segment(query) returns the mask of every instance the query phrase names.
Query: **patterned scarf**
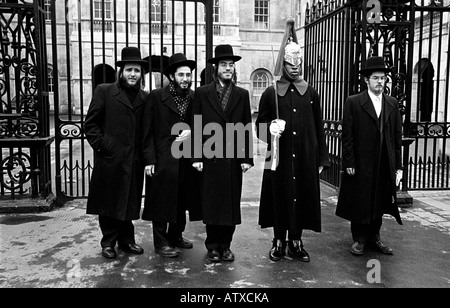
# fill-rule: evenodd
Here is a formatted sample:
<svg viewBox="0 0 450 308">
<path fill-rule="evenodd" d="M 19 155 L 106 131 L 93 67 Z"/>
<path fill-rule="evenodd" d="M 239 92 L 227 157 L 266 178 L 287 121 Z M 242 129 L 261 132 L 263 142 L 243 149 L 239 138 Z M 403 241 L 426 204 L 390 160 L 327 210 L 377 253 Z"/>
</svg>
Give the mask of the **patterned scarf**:
<svg viewBox="0 0 450 308">
<path fill-rule="evenodd" d="M 169 85 L 169 90 L 177 106 L 181 121 L 185 121 L 186 119 L 186 114 L 191 100 L 191 96 L 188 90 L 185 95 L 180 94 L 179 91 L 177 91 L 173 82 L 172 81 Z"/>
<path fill-rule="evenodd" d="M 221 83 L 217 80 L 216 83 L 216 89 L 218 96 L 220 104 L 221 105 L 223 110 L 225 111 L 230 99 L 232 90 L 231 83 L 222 87 Z"/>
</svg>

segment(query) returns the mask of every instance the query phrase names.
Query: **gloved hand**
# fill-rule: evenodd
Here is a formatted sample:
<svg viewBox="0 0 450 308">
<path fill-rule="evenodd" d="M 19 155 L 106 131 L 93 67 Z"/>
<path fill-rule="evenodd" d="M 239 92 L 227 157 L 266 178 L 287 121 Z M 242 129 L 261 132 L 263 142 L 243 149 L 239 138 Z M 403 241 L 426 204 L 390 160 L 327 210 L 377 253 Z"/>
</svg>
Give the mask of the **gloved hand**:
<svg viewBox="0 0 450 308">
<path fill-rule="evenodd" d="M 269 128 L 271 135 L 279 137 L 281 137 L 281 135 L 285 129 L 286 123 L 286 121 L 279 119 L 277 119 L 272 121 Z"/>
</svg>

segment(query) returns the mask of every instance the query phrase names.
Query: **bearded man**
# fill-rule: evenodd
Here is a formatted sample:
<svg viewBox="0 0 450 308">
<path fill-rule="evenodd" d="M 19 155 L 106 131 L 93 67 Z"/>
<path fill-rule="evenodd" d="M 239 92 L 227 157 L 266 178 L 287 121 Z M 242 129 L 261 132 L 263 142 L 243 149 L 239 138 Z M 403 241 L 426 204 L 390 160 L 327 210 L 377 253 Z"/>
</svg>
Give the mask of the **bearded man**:
<svg viewBox="0 0 450 308">
<path fill-rule="evenodd" d="M 196 61 L 188 60 L 183 53 L 177 53 L 170 57 L 169 64 L 164 72 L 170 79 L 170 83 L 164 88 L 151 91 L 145 110 L 144 133 L 144 156 L 146 176 L 146 189 L 144 211 L 141 219 L 152 221 L 155 252 L 164 257 L 171 258 L 178 257 L 179 252 L 176 248 L 187 249 L 193 248 L 193 244 L 182 236 L 186 225 L 186 211 L 189 211 L 190 221 L 201 220 L 201 214 L 199 196 L 199 176 L 191 164 L 190 157 L 179 157 L 173 152 L 173 148 L 184 147 L 190 147 L 191 134 L 190 125 L 194 92 L 191 88 L 192 82 L 192 72 L 196 66 Z M 173 135 L 174 127 L 182 127 L 187 127 Z"/>
<path fill-rule="evenodd" d="M 132 47 L 125 47 L 122 51 L 122 60 L 115 63 L 120 69 L 118 82 L 110 84 L 101 84 L 95 90 L 84 124 L 84 131 L 87 139 L 94 151 L 94 167 L 90 184 L 87 206 L 87 214 L 99 215 L 99 223 L 103 236 L 101 240 L 102 254 L 105 258 L 112 259 L 116 257 L 115 246 L 117 242 L 121 250 L 135 254 L 142 254 L 144 249 L 135 243 L 133 220 L 139 219 L 142 200 L 143 178 L 142 143 L 141 129 L 144 106 L 147 95 L 142 89 L 143 85 L 142 76 L 148 68 L 148 62 L 141 59 L 141 54 L 138 48 Z"/>
</svg>

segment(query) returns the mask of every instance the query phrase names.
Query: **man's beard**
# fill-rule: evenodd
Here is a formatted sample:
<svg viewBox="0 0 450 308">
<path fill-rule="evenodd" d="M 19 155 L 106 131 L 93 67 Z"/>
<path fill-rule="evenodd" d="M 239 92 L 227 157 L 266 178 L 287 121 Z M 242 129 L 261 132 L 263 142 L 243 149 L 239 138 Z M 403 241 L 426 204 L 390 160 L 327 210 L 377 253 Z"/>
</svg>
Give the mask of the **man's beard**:
<svg viewBox="0 0 450 308">
<path fill-rule="evenodd" d="M 181 87 L 179 83 L 175 80 L 173 80 L 173 84 L 176 92 L 181 96 L 184 96 L 188 94 L 192 84 L 192 82 L 188 82 L 188 87 L 186 89 L 182 88 Z"/>
<path fill-rule="evenodd" d="M 142 79 L 137 79 L 137 81 L 135 85 L 130 85 L 127 80 L 124 76 L 121 76 L 119 80 L 119 83 L 122 89 L 140 90 L 141 80 Z"/>
<path fill-rule="evenodd" d="M 230 79 L 227 79 L 223 78 L 223 75 L 225 74 L 217 74 L 217 78 L 226 86 L 228 86 L 232 83 L 235 78 L 236 74 L 236 72 L 235 72 L 230 75 L 232 75 Z"/>
</svg>

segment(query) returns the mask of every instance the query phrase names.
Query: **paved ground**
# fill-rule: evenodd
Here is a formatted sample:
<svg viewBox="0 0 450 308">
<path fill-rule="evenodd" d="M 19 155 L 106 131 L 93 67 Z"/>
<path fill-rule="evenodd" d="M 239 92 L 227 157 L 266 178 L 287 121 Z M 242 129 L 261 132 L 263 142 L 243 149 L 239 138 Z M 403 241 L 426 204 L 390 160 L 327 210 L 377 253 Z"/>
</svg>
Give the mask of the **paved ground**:
<svg viewBox="0 0 450 308">
<path fill-rule="evenodd" d="M 24 288 L 33 287 L 56 288 L 103 288 L 193 288 L 201 290 L 224 288 L 325 288 L 347 287 L 352 288 L 401 288 L 431 287 L 450 288 L 450 194 L 441 192 L 429 193 L 412 193 L 415 202 L 411 208 L 402 209 L 403 226 L 398 225 L 393 218 L 385 217 L 381 236 L 394 250 L 394 256 L 385 256 L 372 251 L 361 257 L 353 257 L 348 250 L 352 242 L 348 222 L 334 215 L 337 198 L 336 190 L 322 184 L 322 233 L 305 232 L 304 243 L 312 258 L 311 263 L 304 263 L 288 258 L 276 263 L 269 260 L 268 253 L 271 245 L 272 229 L 260 229 L 257 223 L 258 215 L 258 200 L 262 169 L 262 158 L 258 156 L 257 166 L 245 176 L 244 193 L 242 205 L 243 224 L 238 226 L 232 248 L 236 256 L 236 262 L 212 264 L 205 259 L 204 239 L 206 235 L 203 223 L 197 222 L 188 224 L 185 236 L 194 242 L 194 249 L 183 251 L 178 259 L 165 259 L 155 254 L 152 241 L 151 222 L 135 221 L 137 242 L 144 247 L 145 253 L 139 257 L 121 252 L 116 260 L 106 260 L 101 256 L 99 241 L 101 236 L 96 217 L 85 215 L 85 200 L 76 200 L 50 212 L 34 214 L 0 214 L 0 288 Z"/>
</svg>

